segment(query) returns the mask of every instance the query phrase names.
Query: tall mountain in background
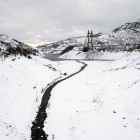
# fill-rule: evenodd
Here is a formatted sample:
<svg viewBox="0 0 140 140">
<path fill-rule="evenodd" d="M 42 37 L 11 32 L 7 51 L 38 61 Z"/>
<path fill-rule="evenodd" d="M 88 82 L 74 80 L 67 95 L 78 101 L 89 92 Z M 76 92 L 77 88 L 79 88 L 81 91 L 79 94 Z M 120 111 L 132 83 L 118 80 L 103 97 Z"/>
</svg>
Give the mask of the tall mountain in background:
<svg viewBox="0 0 140 140">
<path fill-rule="evenodd" d="M 131 23 L 127 23 L 113 30 L 112 32 L 108 33 L 99 33 L 93 36 L 93 42 L 95 46 L 113 45 L 117 45 L 128 44 L 140 44 L 140 22 L 135 22 Z M 37 48 L 45 54 L 46 53 L 62 53 L 66 51 L 64 50 L 79 49 L 81 48 L 79 47 L 83 47 L 86 39 L 86 36 L 82 36 L 84 37 L 75 37 L 64 40 L 54 43 L 38 46 Z"/>
<path fill-rule="evenodd" d="M 94 40 L 94 45 L 120 45 L 128 43 L 131 44 L 140 44 L 140 23 L 138 22 L 135 22 L 131 23 L 127 23 L 115 29 L 110 33 L 106 34 L 102 34 L 98 37 L 95 37 Z"/>
<path fill-rule="evenodd" d="M 56 52 L 56 54 L 61 53 L 64 51 L 70 49 L 68 48 L 78 47 L 82 46 L 84 44 L 85 40 L 86 37 L 84 36 L 80 37 L 76 37 L 68 38 L 69 39 L 59 41 L 54 43 L 41 45 L 37 47 L 38 49 L 44 53 L 51 53 L 55 54 Z"/>
</svg>

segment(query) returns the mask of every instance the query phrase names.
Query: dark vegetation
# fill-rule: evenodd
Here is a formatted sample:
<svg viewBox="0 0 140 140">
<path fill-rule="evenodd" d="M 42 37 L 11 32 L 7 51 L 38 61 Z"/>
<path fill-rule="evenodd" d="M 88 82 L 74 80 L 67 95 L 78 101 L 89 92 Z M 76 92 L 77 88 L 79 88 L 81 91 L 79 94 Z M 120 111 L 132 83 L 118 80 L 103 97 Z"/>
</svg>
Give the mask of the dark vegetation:
<svg viewBox="0 0 140 140">
<path fill-rule="evenodd" d="M 15 55 L 13 56 L 19 55 L 24 56 L 30 59 L 32 58 L 31 55 L 37 55 L 38 53 L 38 51 L 37 50 L 30 47 L 31 46 L 26 45 L 23 43 L 13 39 L 16 43 L 16 44 L 14 47 L 13 45 L 10 41 L 10 43 L 7 43 L 2 41 L 0 42 L 2 46 L 4 46 L 5 49 L 0 48 L 0 52 L 2 56 L 7 57 L 11 55 Z"/>
<path fill-rule="evenodd" d="M 85 46 L 83 49 L 83 52 L 87 52 L 88 50 L 87 46 L 86 48 Z"/>
<path fill-rule="evenodd" d="M 4 56 L 7 57 L 10 55 L 15 55 L 15 56 L 19 54 L 19 55 L 27 57 L 27 58 L 31 59 L 31 56 L 29 55 L 37 55 L 38 51 L 37 53 L 37 50 L 29 48 L 24 48 L 16 47 L 18 48 L 8 47 L 4 53 Z"/>
<path fill-rule="evenodd" d="M 75 46 L 73 45 L 74 46 L 69 46 L 62 51 L 61 54 L 67 53 L 68 52 L 72 50 Z"/>
<path fill-rule="evenodd" d="M 136 51 L 134 50 L 140 51 L 140 44 L 132 44 L 134 45 L 129 44 L 125 46 L 120 46 L 122 45 L 118 46 L 120 45 L 116 46 L 113 46 L 113 45 L 102 47 L 104 46 L 96 47 L 94 48 L 93 46 L 93 50 L 96 52 L 101 52 L 99 51 L 106 52 L 104 51 L 111 52 L 117 52 L 124 51 L 129 52 Z M 89 51 L 90 50 L 86 47 L 84 47 L 82 51 L 85 52 Z"/>
</svg>

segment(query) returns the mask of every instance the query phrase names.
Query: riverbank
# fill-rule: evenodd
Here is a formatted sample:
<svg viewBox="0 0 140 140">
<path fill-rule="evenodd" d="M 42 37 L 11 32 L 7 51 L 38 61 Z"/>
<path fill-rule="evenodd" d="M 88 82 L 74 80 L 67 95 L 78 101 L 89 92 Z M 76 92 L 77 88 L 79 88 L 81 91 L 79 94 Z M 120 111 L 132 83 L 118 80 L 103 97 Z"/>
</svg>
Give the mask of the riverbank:
<svg viewBox="0 0 140 140">
<path fill-rule="evenodd" d="M 54 81 L 57 79 L 60 79 L 65 77 L 74 72 L 81 67 L 81 64 L 77 64 L 77 62 L 55 62 L 44 59 L 37 56 L 32 56 L 32 59 L 28 59 L 24 57 L 19 56 L 15 57 L 13 56 L 5 59 L 4 58 L 0 58 L 0 101 L 1 99 L 0 106 L 1 106 L 0 111 L 0 138 L 4 140 L 25 140 L 30 139 L 31 135 L 31 131 L 32 123 L 34 120 L 36 116 L 41 100 L 46 88 Z"/>
<path fill-rule="evenodd" d="M 140 113 L 139 109 L 140 103 L 140 96 L 139 92 L 140 82 L 140 58 L 139 53 L 132 52 L 113 62 L 101 61 L 85 61 L 88 65 L 86 69 L 77 75 L 61 83 L 55 87 L 52 91 L 52 95 L 49 104 L 51 105 L 47 109 L 48 116 L 45 122 L 45 126 L 44 131 L 49 135 L 47 140 L 53 140 L 51 139 L 60 140 L 78 140 L 76 139 L 91 140 L 95 139 L 98 140 L 134 140 L 132 139 L 139 140 L 140 136 Z"/>
</svg>

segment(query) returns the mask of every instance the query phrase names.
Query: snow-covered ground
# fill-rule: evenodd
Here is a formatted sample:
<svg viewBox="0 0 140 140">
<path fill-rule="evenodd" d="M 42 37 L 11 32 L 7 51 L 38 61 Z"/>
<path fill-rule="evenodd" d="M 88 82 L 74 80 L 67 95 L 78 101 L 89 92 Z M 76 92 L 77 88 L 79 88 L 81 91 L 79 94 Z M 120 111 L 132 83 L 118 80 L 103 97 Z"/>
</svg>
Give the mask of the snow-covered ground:
<svg viewBox="0 0 140 140">
<path fill-rule="evenodd" d="M 0 58 L 0 139 L 3 140 L 29 140 L 31 135 L 31 131 L 32 121 L 34 121 L 39 106 L 41 101 L 41 98 L 48 84 L 61 78 L 65 77 L 70 74 L 76 71 L 81 67 L 81 64 L 76 62 L 54 62 L 35 56 L 31 56 L 34 58 L 32 59 L 28 59 L 24 57 L 18 56 L 16 57 L 12 57 L 6 58 L 4 61 L 4 58 Z M 63 74 L 67 72 L 67 75 Z"/>
<path fill-rule="evenodd" d="M 93 50 L 89 50 L 88 52 L 84 52 L 75 50 L 71 50 L 73 51 L 70 51 L 60 56 L 60 58 L 65 59 L 82 59 L 93 60 L 100 59 L 111 60 L 118 59 L 123 56 L 127 54 L 127 52 L 117 52 L 113 51 L 115 52 L 104 51 L 106 52 L 102 51 L 98 52 Z"/>
<path fill-rule="evenodd" d="M 48 117 L 46 120 L 44 129 L 49 136 L 48 140 L 56 139 L 54 140 L 140 140 L 140 82 L 140 57 L 139 52 L 134 52 L 132 53 L 128 53 L 124 55 L 118 53 L 118 57 L 121 56 L 121 58 L 113 62 L 109 61 L 85 61 L 88 65 L 84 71 L 73 77 L 59 84 L 53 89 L 52 94 L 50 101 L 50 107 L 47 109 Z"/>
<path fill-rule="evenodd" d="M 140 103 L 140 52 L 133 52 L 131 53 L 108 53 L 98 54 L 96 58 L 105 59 L 118 59 L 115 61 L 85 61 L 88 65 L 82 72 L 60 83 L 52 90 L 49 109 L 47 107 L 47 113 L 48 117 L 45 122 L 45 132 L 49 135 L 48 140 L 94 140 L 140 140 L 140 113 L 139 109 Z M 50 61 L 33 55 L 31 60 L 24 57 L 18 56 L 16 57 L 9 57 L 5 59 L 0 58 L 0 132 L 0 139 L 5 140 L 26 140 L 30 139 L 32 122 L 34 120 L 40 104 L 42 96 L 45 90 L 49 86 L 48 84 L 65 77 L 79 70 L 82 64 L 78 63 L 75 61 Z M 84 59 L 82 55 L 80 59 Z"/>
</svg>

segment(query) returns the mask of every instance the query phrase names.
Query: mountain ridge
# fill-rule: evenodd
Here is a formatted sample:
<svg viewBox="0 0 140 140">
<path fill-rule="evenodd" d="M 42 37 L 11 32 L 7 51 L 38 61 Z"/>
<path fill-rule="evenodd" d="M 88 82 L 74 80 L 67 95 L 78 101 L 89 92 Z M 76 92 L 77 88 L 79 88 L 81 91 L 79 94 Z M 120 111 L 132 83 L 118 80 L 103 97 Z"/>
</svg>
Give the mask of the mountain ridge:
<svg viewBox="0 0 140 140">
<path fill-rule="evenodd" d="M 140 22 L 132 22 L 130 23 L 126 23 L 114 29 L 112 32 L 108 33 L 99 33 L 94 35 L 93 38 L 93 45 L 98 46 L 109 45 L 113 45 L 130 44 L 140 44 Z M 65 40 L 63 40 L 53 43 L 45 45 L 41 45 L 37 47 L 43 54 L 46 53 L 53 53 L 57 54 L 61 53 L 67 48 L 71 46 L 73 46 L 73 49 L 79 49 L 81 50 L 85 44 L 86 36 L 82 36 L 84 37 L 75 37 L 69 38 Z"/>
<path fill-rule="evenodd" d="M 10 38 L 8 35 L 4 34 L 0 34 L 0 56 L 8 57 L 10 55 L 17 55 L 19 54 L 29 58 L 31 58 L 30 54 L 31 55 L 35 55 L 39 52 L 38 51 L 30 46 L 27 45 L 22 42 L 19 41 L 15 39 Z"/>
</svg>

